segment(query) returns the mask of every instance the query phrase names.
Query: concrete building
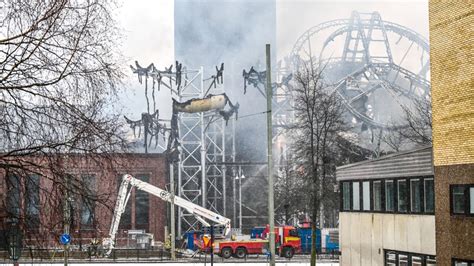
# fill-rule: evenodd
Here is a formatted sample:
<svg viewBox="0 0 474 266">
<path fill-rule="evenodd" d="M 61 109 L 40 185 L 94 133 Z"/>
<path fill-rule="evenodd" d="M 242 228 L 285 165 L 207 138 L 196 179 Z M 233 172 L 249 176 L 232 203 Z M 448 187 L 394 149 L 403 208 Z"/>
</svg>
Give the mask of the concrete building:
<svg viewBox="0 0 474 266">
<path fill-rule="evenodd" d="M 474 265 L 474 93 L 474 65 L 472 61 L 474 54 L 474 3 L 470 1 L 429 1 L 431 77 L 433 123 L 433 143 L 436 201 L 436 242 L 437 258 L 439 265 L 460 265 L 465 266 Z"/>
<path fill-rule="evenodd" d="M 115 154 L 106 159 L 92 158 L 77 154 L 71 154 L 60 156 L 58 165 L 62 165 L 64 173 L 72 176 L 74 181 L 71 185 L 79 193 L 70 195 L 72 216 L 71 228 L 72 244 L 79 246 L 90 243 L 92 238 L 99 238 L 106 237 L 109 231 L 115 202 L 122 175 L 127 173 L 164 189 L 167 178 L 166 157 L 161 154 L 131 154 Z M 44 170 L 41 174 L 24 176 L 0 171 L 0 246 L 5 245 L 4 233 L 8 230 L 8 221 L 15 219 L 23 232 L 24 245 L 38 247 L 47 247 L 58 246 L 59 235 L 63 233 L 63 208 L 64 190 L 55 180 L 54 176 Z M 117 242 L 119 247 L 129 243 L 129 233 L 142 231 L 152 234 L 155 241 L 164 241 L 164 230 L 167 219 L 165 202 L 144 192 L 133 189 L 125 212 L 122 217 L 117 236 Z M 31 160 L 40 165 L 48 163 L 48 159 L 39 157 Z"/>
<path fill-rule="evenodd" d="M 340 184 L 341 200 L 339 224 L 340 244 L 342 254 L 341 259 L 341 265 L 363 266 L 374 265 L 436 265 L 434 186 L 435 182 L 432 164 L 432 147 L 424 147 L 411 151 L 398 153 L 371 160 L 356 163 L 336 168 L 336 177 Z"/>
</svg>

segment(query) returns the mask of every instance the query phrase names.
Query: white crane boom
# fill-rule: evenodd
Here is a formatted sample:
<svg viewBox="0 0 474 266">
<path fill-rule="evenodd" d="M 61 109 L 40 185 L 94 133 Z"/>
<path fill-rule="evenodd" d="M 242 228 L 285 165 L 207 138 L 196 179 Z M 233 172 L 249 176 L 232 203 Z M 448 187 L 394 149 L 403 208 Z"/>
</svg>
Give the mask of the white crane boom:
<svg viewBox="0 0 474 266">
<path fill-rule="evenodd" d="M 171 203 L 173 200 L 172 194 L 146 182 L 139 180 L 128 174 L 124 174 L 119 190 L 108 238 L 104 239 L 103 244 L 106 250 L 106 254 L 109 255 L 115 244 L 116 233 L 117 233 L 121 217 L 124 212 L 131 193 L 131 188 L 133 187 L 151 194 L 163 200 Z M 174 196 L 174 204 L 184 209 L 195 216 L 204 226 L 211 226 L 205 219 L 224 226 L 224 235 L 227 235 L 230 231 L 230 219 L 227 218 L 205 208 L 177 196 Z"/>
</svg>

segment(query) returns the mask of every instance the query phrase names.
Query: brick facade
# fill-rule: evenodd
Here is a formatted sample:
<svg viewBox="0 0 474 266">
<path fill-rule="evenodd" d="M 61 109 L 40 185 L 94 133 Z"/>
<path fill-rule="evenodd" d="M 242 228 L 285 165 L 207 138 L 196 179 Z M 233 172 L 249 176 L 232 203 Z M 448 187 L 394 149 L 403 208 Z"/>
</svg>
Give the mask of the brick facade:
<svg viewBox="0 0 474 266">
<path fill-rule="evenodd" d="M 435 206 L 437 265 L 451 265 L 453 258 L 465 260 L 474 260 L 474 216 L 451 215 L 450 185 L 456 184 L 461 185 L 474 184 L 474 81 L 473 77 L 474 69 L 473 54 L 474 42 L 474 1 L 430 1 L 429 7 L 430 25 L 430 48 L 433 124 L 433 145 L 435 180 Z"/>
<path fill-rule="evenodd" d="M 115 154 L 106 162 L 102 159 L 87 158 L 80 155 L 68 155 L 61 158 L 65 172 L 75 177 L 93 176 L 94 184 L 90 187 L 96 194 L 100 202 L 94 205 L 93 224 L 86 226 L 82 224 L 80 219 L 81 199 L 76 199 L 74 203 L 74 226 L 71 230 L 73 244 L 89 244 L 92 237 L 101 238 L 107 236 L 110 226 L 119 185 L 123 174 L 131 174 L 137 177 L 147 177 L 149 183 L 164 189 L 167 179 L 167 167 L 165 155 L 159 154 Z M 41 245 L 53 246 L 58 244 L 56 240 L 62 231 L 62 210 L 49 210 L 47 202 L 53 196 L 51 190 L 54 181 L 46 176 L 39 178 L 40 194 L 40 207 L 39 212 L 40 228 L 33 230 L 26 230 L 25 240 L 37 239 L 31 242 Z M 154 235 L 155 241 L 164 241 L 164 228 L 167 222 L 166 203 L 151 195 L 147 195 L 149 204 L 148 211 L 148 222 L 140 225 L 136 221 L 138 202 L 136 198 L 137 192 L 133 189 L 129 201 L 130 215 L 130 222 L 121 224 L 117 237 L 119 243 L 126 243 L 126 230 L 131 229 L 143 229 Z M 0 213 L 8 207 L 6 178 L 5 173 L 0 173 L 0 205 Z M 21 216 L 25 215 L 26 194 L 24 182 L 22 182 L 19 203 L 21 210 Z M 26 222 L 21 227 L 28 228 Z M 39 158 L 36 162 L 42 162 Z M 0 218 L 6 216 L 0 214 Z M 0 221 L 5 225 L 6 221 Z"/>
</svg>

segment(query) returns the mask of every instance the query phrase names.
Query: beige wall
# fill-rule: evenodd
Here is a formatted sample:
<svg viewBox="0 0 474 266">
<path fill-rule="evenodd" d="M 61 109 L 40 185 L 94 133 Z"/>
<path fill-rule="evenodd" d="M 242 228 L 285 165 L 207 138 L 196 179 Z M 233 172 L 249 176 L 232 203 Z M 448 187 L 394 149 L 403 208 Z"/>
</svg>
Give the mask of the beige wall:
<svg viewBox="0 0 474 266">
<path fill-rule="evenodd" d="M 341 265 L 362 266 L 379 265 L 383 265 L 384 253 L 384 249 L 388 249 L 402 251 L 432 255 L 435 255 L 435 219 L 434 215 L 415 215 L 363 213 L 340 212 L 340 243 L 342 254 Z"/>
<path fill-rule="evenodd" d="M 431 78 L 433 122 L 433 140 L 434 166 L 474 163 L 474 114 L 473 110 L 474 102 L 474 80 L 472 74 L 474 70 L 473 56 L 474 46 L 474 32 L 472 28 L 474 21 L 474 1 L 435 1 L 431 0 L 429 6 Z"/>
</svg>

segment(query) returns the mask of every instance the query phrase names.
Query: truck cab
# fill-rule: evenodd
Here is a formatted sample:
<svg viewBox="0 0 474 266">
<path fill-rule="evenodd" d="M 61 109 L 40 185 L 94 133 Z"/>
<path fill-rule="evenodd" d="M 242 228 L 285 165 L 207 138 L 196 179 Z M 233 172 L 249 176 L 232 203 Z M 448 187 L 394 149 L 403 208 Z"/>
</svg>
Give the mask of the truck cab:
<svg viewBox="0 0 474 266">
<path fill-rule="evenodd" d="M 301 253 L 301 239 L 298 233 L 298 229 L 293 226 L 289 226 L 285 225 L 286 226 L 275 226 L 275 238 L 277 253 L 282 257 L 291 258 L 296 253 Z M 268 224 L 262 234 L 262 238 L 268 239 L 269 226 Z"/>
</svg>

